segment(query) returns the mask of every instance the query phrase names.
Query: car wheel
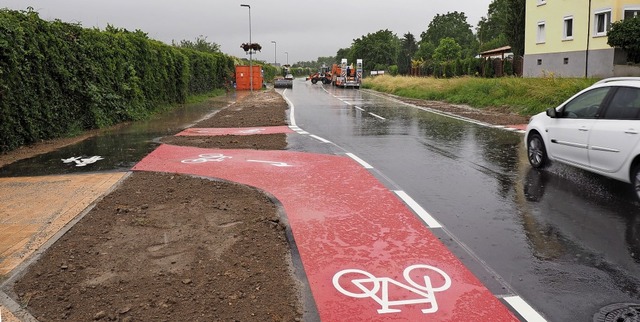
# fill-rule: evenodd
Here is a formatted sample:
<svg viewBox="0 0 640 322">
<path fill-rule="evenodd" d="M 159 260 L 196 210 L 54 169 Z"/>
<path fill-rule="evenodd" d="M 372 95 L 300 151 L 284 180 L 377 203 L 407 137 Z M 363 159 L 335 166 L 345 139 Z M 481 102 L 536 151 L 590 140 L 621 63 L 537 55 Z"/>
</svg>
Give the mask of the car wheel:
<svg viewBox="0 0 640 322">
<path fill-rule="evenodd" d="M 631 179 L 632 187 L 638 200 L 640 200 L 640 164 L 639 164 L 634 167 L 631 175 Z"/>
<path fill-rule="evenodd" d="M 539 134 L 535 133 L 529 136 L 527 143 L 527 149 L 528 159 L 532 167 L 537 168 L 544 168 L 548 163 L 548 158 L 545 145 L 542 138 Z"/>
</svg>

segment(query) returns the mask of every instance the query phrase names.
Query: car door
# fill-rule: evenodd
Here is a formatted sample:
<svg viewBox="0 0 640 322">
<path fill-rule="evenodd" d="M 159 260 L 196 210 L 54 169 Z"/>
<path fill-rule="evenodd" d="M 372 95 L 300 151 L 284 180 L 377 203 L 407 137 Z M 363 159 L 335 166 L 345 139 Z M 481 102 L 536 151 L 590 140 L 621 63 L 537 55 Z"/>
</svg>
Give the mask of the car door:
<svg viewBox="0 0 640 322">
<path fill-rule="evenodd" d="M 629 158 L 631 151 L 640 143 L 640 89 L 632 87 L 618 87 L 604 112 L 602 118 L 596 121 L 590 132 L 589 143 L 589 152 L 590 166 L 596 170 L 611 173 L 618 172 Z"/>
<path fill-rule="evenodd" d="M 588 149 L 589 131 L 590 131 L 611 87 L 601 87 L 582 93 L 564 105 L 560 110 L 557 117 L 550 120 L 546 129 L 550 143 L 548 147 L 549 153 L 554 159 L 568 163 L 585 167 L 589 167 Z"/>
</svg>

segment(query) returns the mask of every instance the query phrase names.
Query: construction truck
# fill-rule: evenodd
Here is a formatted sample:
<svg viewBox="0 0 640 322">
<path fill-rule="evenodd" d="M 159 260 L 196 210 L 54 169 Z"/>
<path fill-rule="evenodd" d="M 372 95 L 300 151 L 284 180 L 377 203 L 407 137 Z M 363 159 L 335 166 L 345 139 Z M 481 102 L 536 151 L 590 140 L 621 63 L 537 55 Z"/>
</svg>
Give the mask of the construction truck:
<svg viewBox="0 0 640 322">
<path fill-rule="evenodd" d="M 294 78 L 292 74 L 291 75 L 290 65 L 283 65 L 283 76 L 278 78 L 274 80 L 274 88 L 293 88 L 293 80 Z"/>
<path fill-rule="evenodd" d="M 319 71 L 313 74 L 306 78 L 306 80 L 310 80 L 312 84 L 318 84 L 316 83 L 320 82 L 323 84 L 329 84 L 333 81 L 331 77 L 332 73 L 330 72 L 328 67 L 324 64 L 323 64 Z"/>
<path fill-rule="evenodd" d="M 357 59 L 355 68 L 353 64 L 349 65 L 347 59 L 342 59 L 340 65 L 334 64 L 332 70 L 332 83 L 336 86 L 345 88 L 349 87 L 354 88 L 360 88 L 363 73 L 362 64 L 362 59 Z"/>
</svg>

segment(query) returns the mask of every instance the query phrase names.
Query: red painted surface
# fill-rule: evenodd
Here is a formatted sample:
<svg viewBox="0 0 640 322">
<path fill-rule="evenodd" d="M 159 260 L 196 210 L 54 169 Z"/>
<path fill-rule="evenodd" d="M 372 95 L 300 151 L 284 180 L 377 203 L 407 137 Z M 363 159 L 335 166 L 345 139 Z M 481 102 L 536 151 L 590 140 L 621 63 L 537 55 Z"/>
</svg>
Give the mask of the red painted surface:
<svg viewBox="0 0 640 322">
<path fill-rule="evenodd" d="M 273 127 L 264 127 L 242 128 L 189 128 L 175 135 L 178 136 L 212 136 L 235 135 L 245 135 L 268 134 L 291 133 L 295 133 L 287 126 L 275 126 Z"/>
<path fill-rule="evenodd" d="M 285 151 L 217 150 L 162 145 L 137 165 L 133 170 L 180 173 L 219 178 L 246 184 L 270 192 L 282 203 L 288 218 L 320 316 L 324 321 L 518 321 L 507 308 L 443 245 L 397 197 L 368 172 L 354 161 L 346 157 Z M 389 283 L 389 300 L 396 301 L 427 298 L 436 301 L 438 311 L 424 314 L 423 309 L 434 309 L 433 302 L 385 306 L 373 298 L 382 297 L 383 289 L 373 287 L 372 278 L 388 278 L 410 286 L 403 276 L 405 269 L 414 265 L 430 265 L 445 272 L 451 278 L 451 285 L 447 290 L 437 291 L 446 281 L 437 272 L 421 266 L 408 272 L 415 285 L 423 287 L 430 282 L 434 292 L 423 291 L 421 296 L 398 284 Z M 367 276 L 354 271 L 342 275 L 338 284 L 353 298 L 342 293 L 332 284 L 336 274 L 347 269 L 369 272 L 369 281 L 359 281 L 361 286 L 372 291 L 367 295 L 354 284 Z M 392 313 L 378 313 L 384 308 L 399 311 Z"/>
<path fill-rule="evenodd" d="M 510 128 L 514 128 L 520 130 L 526 130 L 527 124 L 519 124 L 515 125 L 508 125 L 505 127 Z"/>
</svg>

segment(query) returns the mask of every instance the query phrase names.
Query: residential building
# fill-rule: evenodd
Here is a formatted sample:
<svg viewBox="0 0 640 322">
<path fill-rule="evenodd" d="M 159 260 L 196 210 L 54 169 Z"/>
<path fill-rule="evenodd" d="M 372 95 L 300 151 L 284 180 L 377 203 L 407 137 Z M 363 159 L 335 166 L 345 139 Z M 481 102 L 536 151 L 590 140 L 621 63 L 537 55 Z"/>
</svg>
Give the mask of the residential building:
<svg viewBox="0 0 640 322">
<path fill-rule="evenodd" d="M 551 74 L 563 77 L 594 77 L 601 78 L 615 76 L 640 76 L 640 67 L 627 65 L 626 60 L 626 53 L 622 50 L 613 48 L 607 44 L 607 34 L 612 22 L 640 15 L 640 0 L 526 0 L 525 52 L 523 73 L 525 77 L 538 77 Z"/>
</svg>

